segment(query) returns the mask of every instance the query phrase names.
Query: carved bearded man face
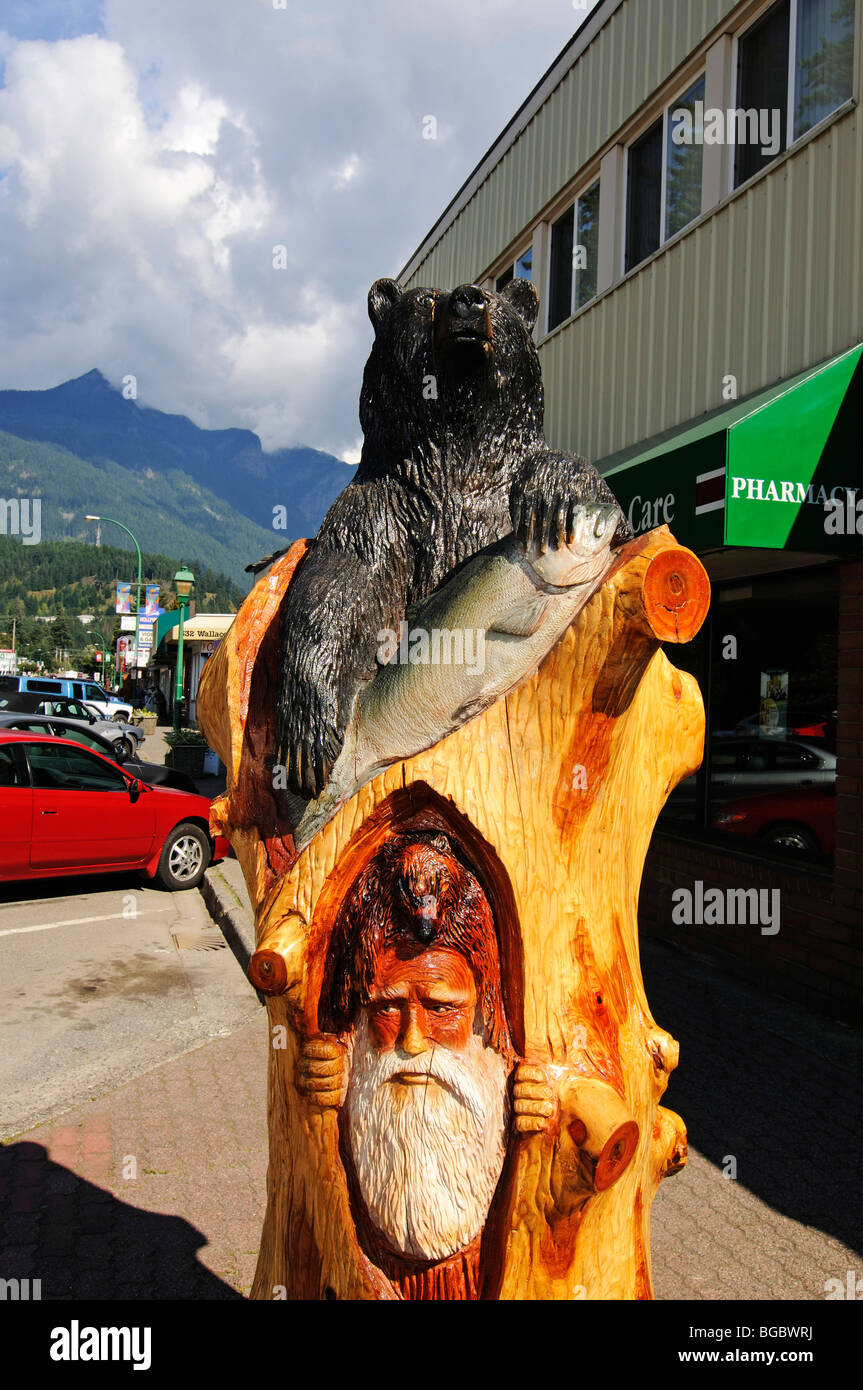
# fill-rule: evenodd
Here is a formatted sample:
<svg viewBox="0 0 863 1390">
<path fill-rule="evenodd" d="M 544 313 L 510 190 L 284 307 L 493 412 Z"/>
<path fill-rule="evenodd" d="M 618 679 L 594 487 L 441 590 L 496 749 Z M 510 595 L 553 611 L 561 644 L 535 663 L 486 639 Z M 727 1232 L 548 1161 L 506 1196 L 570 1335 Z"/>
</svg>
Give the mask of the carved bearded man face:
<svg viewBox="0 0 863 1390">
<path fill-rule="evenodd" d="M 386 1246 L 397 1255 L 423 1261 L 441 1261 L 470 1244 L 482 1231 L 504 1161 L 508 1123 L 508 1061 L 486 1042 L 477 1007 L 477 986 L 466 957 L 455 949 L 398 946 L 381 952 L 368 1001 L 359 1011 L 351 1041 L 346 1107 L 349 1143 L 360 1191 L 369 1215 Z"/>
</svg>

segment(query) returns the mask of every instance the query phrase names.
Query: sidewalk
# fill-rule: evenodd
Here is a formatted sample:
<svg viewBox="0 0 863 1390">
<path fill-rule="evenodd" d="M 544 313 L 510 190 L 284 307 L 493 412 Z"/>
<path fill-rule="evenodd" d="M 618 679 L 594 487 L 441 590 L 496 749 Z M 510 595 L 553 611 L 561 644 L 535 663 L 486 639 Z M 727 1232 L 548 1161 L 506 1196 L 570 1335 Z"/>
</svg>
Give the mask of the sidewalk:
<svg viewBox="0 0 863 1390">
<path fill-rule="evenodd" d="M 862 1272 L 857 1163 L 862 1137 L 857 1093 L 863 1044 L 860 1034 L 724 977 L 698 958 L 650 939 L 642 942 L 646 992 L 656 1019 L 681 1040 L 681 1061 L 665 1100 L 685 1117 L 690 1135 L 690 1164 L 660 1186 L 651 1221 L 657 1299 L 824 1299 L 826 1280 Z M 233 1298 L 249 1295 L 265 1203 L 267 1026 L 263 1017 L 152 1071 L 114 1092 L 71 1110 L 56 1123 L 35 1128 L 0 1149 L 0 1277 L 42 1278 L 42 1298 Z M 234 920 L 235 936 L 248 947 L 251 925 L 235 860 L 209 871 L 211 909 Z"/>
</svg>

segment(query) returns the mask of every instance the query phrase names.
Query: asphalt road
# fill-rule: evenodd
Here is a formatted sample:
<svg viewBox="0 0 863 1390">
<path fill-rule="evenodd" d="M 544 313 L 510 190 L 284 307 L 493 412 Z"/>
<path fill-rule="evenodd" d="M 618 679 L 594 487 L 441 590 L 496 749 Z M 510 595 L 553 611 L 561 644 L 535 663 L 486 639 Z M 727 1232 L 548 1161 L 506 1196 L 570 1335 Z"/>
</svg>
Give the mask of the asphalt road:
<svg viewBox="0 0 863 1390">
<path fill-rule="evenodd" d="M 257 999 L 196 890 L 171 893 L 143 884 L 136 875 L 103 876 L 0 886 L 0 1139 L 19 1134 L 85 1100 L 100 1096 L 168 1060 L 234 1030 L 261 1014 Z"/>
</svg>

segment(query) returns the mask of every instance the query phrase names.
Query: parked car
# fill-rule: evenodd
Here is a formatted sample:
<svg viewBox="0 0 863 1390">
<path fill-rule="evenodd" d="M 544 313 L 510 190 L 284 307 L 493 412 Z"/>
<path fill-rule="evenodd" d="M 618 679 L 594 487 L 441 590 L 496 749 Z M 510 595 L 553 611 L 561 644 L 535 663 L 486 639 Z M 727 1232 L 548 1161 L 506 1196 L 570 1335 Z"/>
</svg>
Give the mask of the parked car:
<svg viewBox="0 0 863 1390">
<path fill-rule="evenodd" d="M 135 753 L 128 754 L 122 746 L 127 742 L 121 734 L 121 725 L 108 725 L 118 729 L 119 736 L 113 739 L 95 731 L 95 726 L 86 726 L 79 721 L 38 714 L 25 714 L 0 711 L 0 730 L 12 730 L 49 735 L 70 740 L 105 756 L 121 765 L 125 771 L 151 785 L 161 785 L 195 794 L 197 789 L 193 780 L 187 773 L 164 765 L 140 760 Z"/>
<path fill-rule="evenodd" d="M 800 789 L 815 785 L 829 790 L 836 785 L 836 755 L 825 746 L 795 738 L 729 736 L 721 733 L 713 735 L 710 746 L 710 795 L 713 803 L 733 795 L 772 793 L 793 796 Z M 666 810 L 669 818 L 691 816 L 696 796 L 696 775 L 682 781 L 669 797 Z"/>
<path fill-rule="evenodd" d="M 208 798 L 144 783 L 98 753 L 60 739 L 21 732 L 4 731 L 0 733 L 0 877 L 4 880 L 34 879 L 99 872 L 137 870 L 173 891 L 196 887 L 210 863 L 226 856 L 229 847 L 223 837 L 210 837 Z"/>
<path fill-rule="evenodd" d="M 736 792 L 782 791 L 787 792 L 811 785 L 832 787 L 836 778 L 836 756 L 824 747 L 801 739 L 755 737 L 715 740 L 711 744 L 710 780 L 712 795 L 731 789 Z"/>
<path fill-rule="evenodd" d="M 127 701 L 119 700 L 112 696 L 97 682 L 84 679 L 44 676 L 0 676 L 0 694 L 29 693 L 45 696 L 55 696 L 86 701 L 94 705 L 98 710 L 101 718 L 128 720 L 132 711 Z"/>
<path fill-rule="evenodd" d="M 87 727 L 109 739 L 114 746 L 116 755 L 122 760 L 132 756 L 144 738 L 143 731 L 137 726 L 104 718 L 93 708 L 80 701 L 61 697 L 48 698 L 35 692 L 0 695 L 0 712 L 16 712 L 57 717 L 78 722 L 83 727 Z"/>
<path fill-rule="evenodd" d="M 813 785 L 797 792 L 763 793 L 731 801 L 718 808 L 713 817 L 713 826 L 719 830 L 759 840 L 777 847 L 804 854 L 833 854 L 835 846 L 835 789 Z"/>
</svg>

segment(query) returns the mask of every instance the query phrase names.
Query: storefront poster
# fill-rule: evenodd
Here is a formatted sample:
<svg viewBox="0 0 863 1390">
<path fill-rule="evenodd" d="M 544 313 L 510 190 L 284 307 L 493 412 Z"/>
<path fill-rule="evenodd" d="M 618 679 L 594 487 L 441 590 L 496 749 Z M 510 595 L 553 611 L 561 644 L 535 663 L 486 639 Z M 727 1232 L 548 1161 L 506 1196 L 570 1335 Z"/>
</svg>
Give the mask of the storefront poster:
<svg viewBox="0 0 863 1390">
<path fill-rule="evenodd" d="M 787 734 L 788 670 L 761 671 L 760 684 L 759 730 L 762 736 L 783 737 Z"/>
</svg>

